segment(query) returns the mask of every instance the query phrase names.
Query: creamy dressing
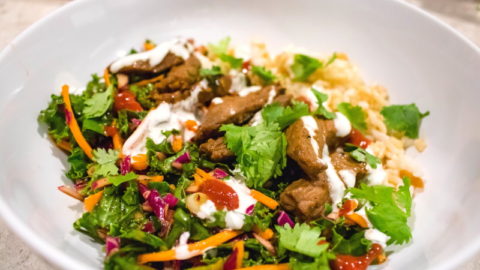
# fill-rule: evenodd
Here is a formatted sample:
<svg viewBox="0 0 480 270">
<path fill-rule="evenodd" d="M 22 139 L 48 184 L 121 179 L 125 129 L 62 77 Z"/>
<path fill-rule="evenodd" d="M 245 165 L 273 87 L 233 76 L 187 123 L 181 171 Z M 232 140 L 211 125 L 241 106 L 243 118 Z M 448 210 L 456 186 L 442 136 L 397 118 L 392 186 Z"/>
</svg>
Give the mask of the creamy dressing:
<svg viewBox="0 0 480 270">
<path fill-rule="evenodd" d="M 139 53 L 128 55 L 121 58 L 112 63 L 110 67 L 111 72 L 115 73 L 127 66 L 129 66 L 138 61 L 148 61 L 149 65 L 153 67 L 161 63 L 167 54 L 170 52 L 184 59 L 187 59 L 193 50 L 192 46 L 184 40 L 175 39 L 175 40 L 168 41 L 157 45 L 154 49 L 147 51 Z"/>
<path fill-rule="evenodd" d="M 332 207 L 334 211 L 338 208 L 337 206 L 342 200 L 346 191 L 345 185 L 340 178 L 331 161 L 329 154 L 328 147 L 325 146 L 323 150 L 323 156 L 322 160 L 327 166 L 326 172 L 331 200 L 332 200 Z"/>
<path fill-rule="evenodd" d="M 190 236 L 190 232 L 185 232 L 180 235 L 179 240 L 179 244 L 174 248 L 175 252 L 175 258 L 178 260 L 185 260 L 199 255 L 203 253 L 203 251 L 197 251 L 199 250 L 194 251 L 190 251 L 188 247 L 188 240 Z"/>
<path fill-rule="evenodd" d="M 223 103 L 223 99 L 219 97 L 214 97 L 216 98 L 212 99 L 211 103 L 212 101 L 212 103 L 217 105 Z"/>
<path fill-rule="evenodd" d="M 345 170 L 342 170 L 338 171 L 338 173 L 341 177 L 347 188 L 351 188 L 355 186 L 356 178 L 356 177 L 355 173 L 351 170 L 343 169 Z"/>
<path fill-rule="evenodd" d="M 320 158 L 320 148 L 318 143 L 315 139 L 316 133 L 317 128 L 318 130 L 318 125 L 315 119 L 311 116 L 304 116 L 300 118 L 303 123 L 303 125 L 307 131 L 309 135 L 310 139 L 310 143 L 313 148 L 313 149 L 317 156 L 317 162 L 323 164 L 325 163 Z M 328 153 L 328 148 L 327 151 Z"/>
<path fill-rule="evenodd" d="M 211 69 L 213 67 L 213 63 L 211 62 L 209 58 L 198 52 L 193 52 L 194 56 L 198 59 L 201 64 L 201 67 L 204 69 Z"/>
<path fill-rule="evenodd" d="M 350 121 L 341 113 L 340 112 L 336 112 L 336 118 L 332 121 L 334 121 L 334 125 L 336 129 L 336 136 L 339 137 L 345 137 L 350 134 L 350 133 L 352 129 Z"/>
<path fill-rule="evenodd" d="M 207 219 L 211 221 L 214 221 L 214 217 L 213 215 L 217 210 L 215 204 L 210 200 L 206 200 L 200 207 L 200 211 L 196 213 L 197 216 L 202 219 Z"/>
<path fill-rule="evenodd" d="M 382 165 L 383 164 L 377 164 L 377 168 L 374 169 L 367 163 L 366 167 L 367 171 L 366 181 L 368 185 L 383 185 L 387 183 L 387 174 Z M 372 147 L 367 147 L 366 151 L 373 155 L 374 154 L 371 148 Z"/>
<path fill-rule="evenodd" d="M 238 92 L 238 91 L 247 87 L 247 80 L 245 75 L 243 72 L 233 69 L 229 71 L 229 73 L 231 80 L 231 86 L 229 92 L 231 93 Z"/>
<path fill-rule="evenodd" d="M 387 241 L 389 240 L 389 236 L 388 236 L 382 232 L 376 229 L 371 228 L 365 231 L 365 238 L 375 243 L 380 244 L 384 249 L 387 245 Z"/>
<path fill-rule="evenodd" d="M 238 92 L 238 95 L 242 97 L 246 96 L 252 93 L 257 92 L 260 90 L 261 90 L 261 86 L 252 86 L 244 88 Z"/>
<path fill-rule="evenodd" d="M 309 88 L 304 95 L 304 96 L 310 104 L 310 106 L 309 106 L 311 111 L 315 111 L 318 107 L 317 99 L 313 93 Z"/>
</svg>

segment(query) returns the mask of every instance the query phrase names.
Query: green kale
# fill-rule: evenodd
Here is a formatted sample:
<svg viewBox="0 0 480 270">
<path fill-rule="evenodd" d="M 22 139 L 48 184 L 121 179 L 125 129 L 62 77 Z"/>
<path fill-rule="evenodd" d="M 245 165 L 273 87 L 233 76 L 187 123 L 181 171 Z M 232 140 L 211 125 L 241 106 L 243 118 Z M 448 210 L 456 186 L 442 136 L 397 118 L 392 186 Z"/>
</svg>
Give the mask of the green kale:
<svg viewBox="0 0 480 270">
<path fill-rule="evenodd" d="M 69 129 L 65 122 L 64 105 L 62 97 L 55 95 L 51 95 L 51 100 L 47 108 L 41 111 L 38 120 L 48 125 L 48 132 L 51 137 L 57 142 L 69 139 L 70 133 Z"/>
<path fill-rule="evenodd" d="M 97 74 L 93 74 L 91 75 L 92 79 L 87 84 L 86 90 L 82 93 L 82 96 L 85 98 L 89 98 L 93 96 L 94 94 L 98 93 L 105 92 L 107 87 L 106 87 L 105 83 L 101 82 L 101 79 Z"/>
<path fill-rule="evenodd" d="M 122 244 L 122 247 L 118 251 L 107 257 L 104 263 L 104 269 L 107 270 L 154 270 L 154 268 L 145 265 L 141 265 L 137 263 L 137 256 L 144 253 L 150 252 L 153 250 L 145 246 L 134 245 L 132 244 L 126 246 Z"/>
<path fill-rule="evenodd" d="M 69 170 L 66 174 L 67 177 L 73 180 L 79 179 L 85 177 L 87 174 L 87 166 L 89 162 L 87 157 L 83 151 L 80 147 L 74 147 L 67 160 L 70 165 L 70 169 Z"/>
<path fill-rule="evenodd" d="M 375 169 L 377 168 L 377 164 L 381 164 L 381 160 L 364 149 L 355 145 L 348 143 L 345 144 L 345 148 L 344 150 L 349 153 L 350 156 L 355 160 L 359 162 L 366 162 L 371 168 Z"/>
<path fill-rule="evenodd" d="M 265 85 L 269 85 L 273 83 L 277 78 L 276 77 L 272 72 L 268 70 L 264 67 L 260 66 L 252 66 L 251 70 L 253 74 L 257 76 L 262 80 Z"/>
<path fill-rule="evenodd" d="M 155 89 L 154 85 L 150 83 L 143 86 L 133 85 L 130 86 L 129 90 L 135 95 L 136 99 L 140 104 L 142 108 L 148 111 L 156 106 L 156 104 L 155 100 L 151 98 L 151 94 Z"/>
<path fill-rule="evenodd" d="M 254 208 L 253 213 L 252 215 L 245 215 L 244 222 L 244 226 L 243 224 L 242 230 L 246 231 L 250 231 L 252 230 L 254 225 L 258 226 L 261 230 L 265 230 L 265 229 L 269 228 L 272 222 L 272 219 L 275 214 L 274 212 L 270 211 L 270 209 L 265 206 L 261 204 L 257 203 Z"/>
<path fill-rule="evenodd" d="M 97 133 L 101 135 L 104 135 L 105 133 L 105 126 L 106 126 L 105 122 L 100 119 L 96 118 L 92 119 L 84 119 L 82 123 L 82 131 L 84 131 L 89 130 Z"/>
<path fill-rule="evenodd" d="M 310 75 L 312 75 L 315 71 L 323 66 L 321 62 L 317 59 L 303 54 L 295 54 L 294 57 L 294 62 L 290 67 L 294 75 L 293 81 L 307 81 Z"/>
<path fill-rule="evenodd" d="M 372 242 L 364 237 L 365 231 L 354 231 L 353 229 L 349 229 L 345 226 L 337 226 L 331 230 L 333 235 L 332 240 L 332 251 L 338 254 L 346 254 L 354 256 L 361 256 L 366 254 L 369 250 L 371 246 Z"/>
<path fill-rule="evenodd" d="M 394 131 L 413 139 L 418 138 L 420 126 L 423 118 L 429 115 L 429 112 L 421 113 L 415 103 L 406 105 L 394 105 L 383 107 L 381 113 L 384 117 L 386 125 L 389 131 Z"/>
<path fill-rule="evenodd" d="M 363 110 L 360 106 L 353 106 L 349 103 L 347 103 L 343 102 L 343 103 L 338 104 L 337 108 L 339 112 L 341 112 L 350 122 L 353 127 L 357 129 L 363 133 L 365 133 L 367 129 L 367 125 L 365 120 L 366 116 L 365 112 Z"/>
<path fill-rule="evenodd" d="M 121 233 L 120 237 L 125 239 L 134 240 L 148 245 L 154 248 L 157 248 L 162 250 L 166 250 L 167 248 L 165 241 L 164 241 L 156 235 L 149 233 L 136 229 L 135 230 L 131 230 L 124 232 Z"/>
<path fill-rule="evenodd" d="M 324 107 L 323 103 L 327 101 L 328 97 L 329 96 L 325 94 L 318 91 L 313 88 L 311 90 L 315 96 L 317 100 L 317 103 L 318 107 L 314 113 L 314 114 L 318 116 L 322 116 L 326 118 L 327 119 L 333 119 L 336 117 L 335 113 L 329 111 Z"/>
</svg>

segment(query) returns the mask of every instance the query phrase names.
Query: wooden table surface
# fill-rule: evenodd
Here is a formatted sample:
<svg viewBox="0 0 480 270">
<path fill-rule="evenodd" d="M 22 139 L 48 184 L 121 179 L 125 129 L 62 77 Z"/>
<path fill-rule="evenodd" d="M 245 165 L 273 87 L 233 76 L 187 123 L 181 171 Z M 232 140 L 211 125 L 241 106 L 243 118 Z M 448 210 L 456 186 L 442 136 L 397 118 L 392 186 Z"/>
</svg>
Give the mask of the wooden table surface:
<svg viewBox="0 0 480 270">
<path fill-rule="evenodd" d="M 59 7 L 69 2 L 69 0 L 0 0 L 0 48 L 4 48 L 8 42 L 33 23 L 37 21 Z M 419 6 L 428 11 L 454 27 L 470 39 L 480 46 L 480 0 L 404 0 Z M 13 270 L 28 269 L 44 270 L 56 268 L 30 250 L 28 246 L 15 235 L 8 230 L 3 222 L 0 220 L 0 269 L 9 269 Z M 464 266 L 460 269 L 467 270 L 480 269 L 480 253 Z"/>
</svg>

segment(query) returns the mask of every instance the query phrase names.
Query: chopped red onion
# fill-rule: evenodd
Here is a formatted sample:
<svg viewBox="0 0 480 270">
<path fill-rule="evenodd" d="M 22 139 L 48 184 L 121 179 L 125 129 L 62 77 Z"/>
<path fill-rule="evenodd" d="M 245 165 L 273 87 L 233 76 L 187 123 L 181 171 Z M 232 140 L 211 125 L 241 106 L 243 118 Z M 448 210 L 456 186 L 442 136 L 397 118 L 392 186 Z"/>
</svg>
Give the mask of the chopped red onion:
<svg viewBox="0 0 480 270">
<path fill-rule="evenodd" d="M 122 175 L 124 175 L 131 171 L 131 159 L 130 155 L 127 155 L 122 161 L 120 164 L 120 171 Z"/>
<path fill-rule="evenodd" d="M 168 204 L 170 208 L 173 208 L 178 202 L 178 198 L 176 198 L 173 194 L 170 193 L 166 194 L 163 198 L 164 202 Z"/>
<path fill-rule="evenodd" d="M 236 265 L 238 253 L 238 249 L 236 248 L 234 248 L 230 256 L 228 257 L 223 266 L 223 270 L 232 270 L 237 269 L 237 265 Z"/>
<path fill-rule="evenodd" d="M 177 162 L 181 164 L 187 163 L 191 161 L 191 158 L 189 152 L 185 152 L 185 153 L 179 156 L 174 162 Z"/>
<path fill-rule="evenodd" d="M 120 248 L 120 239 L 121 238 L 117 237 L 106 236 L 106 244 L 105 242 L 106 248 L 106 252 L 107 256 L 109 256 L 114 253 L 118 251 Z"/>
<path fill-rule="evenodd" d="M 278 218 L 277 219 L 277 223 L 281 226 L 285 226 L 283 225 L 287 224 L 292 228 L 293 228 L 295 224 L 294 223 L 289 216 L 285 211 L 280 211 Z"/>
<path fill-rule="evenodd" d="M 255 204 L 253 204 L 249 206 L 246 210 L 246 214 L 248 215 L 252 215 L 254 210 Z"/>
<path fill-rule="evenodd" d="M 86 181 L 80 180 L 81 181 L 77 181 L 74 185 L 76 191 L 79 192 L 80 192 L 86 187 L 87 183 Z"/>
<path fill-rule="evenodd" d="M 67 125 L 70 124 L 71 120 L 72 120 L 72 116 L 70 112 L 71 111 L 68 111 L 65 107 L 64 111 L 66 123 Z"/>
<path fill-rule="evenodd" d="M 144 226 L 142 229 L 142 231 L 149 233 L 153 233 L 155 232 L 155 228 L 152 221 L 148 221 Z"/>
<path fill-rule="evenodd" d="M 141 120 L 134 118 L 132 118 L 131 121 L 134 125 L 136 127 L 137 127 L 143 122 Z"/>
<path fill-rule="evenodd" d="M 138 183 L 138 187 L 140 192 L 144 198 L 146 200 L 147 200 L 150 194 L 150 190 L 144 185 L 140 183 Z"/>
<path fill-rule="evenodd" d="M 218 168 L 215 168 L 212 172 L 214 177 L 218 179 L 222 179 L 228 176 L 228 175 L 229 174 L 224 171 Z"/>
</svg>

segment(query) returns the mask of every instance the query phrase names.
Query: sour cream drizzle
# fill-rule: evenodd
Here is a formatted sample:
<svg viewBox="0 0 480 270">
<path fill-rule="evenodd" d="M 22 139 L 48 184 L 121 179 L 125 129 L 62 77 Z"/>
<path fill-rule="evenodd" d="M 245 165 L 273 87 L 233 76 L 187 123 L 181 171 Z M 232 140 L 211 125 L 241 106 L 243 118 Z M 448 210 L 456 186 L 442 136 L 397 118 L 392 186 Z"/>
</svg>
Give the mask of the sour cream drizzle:
<svg viewBox="0 0 480 270">
<path fill-rule="evenodd" d="M 192 46 L 184 40 L 175 39 L 175 40 L 168 41 L 157 45 L 154 49 L 147 51 L 139 53 L 128 55 L 121 58 L 112 63 L 110 67 L 111 72 L 115 73 L 127 66 L 131 65 L 137 61 L 148 61 L 150 66 L 155 66 L 161 63 L 165 56 L 170 52 L 184 59 L 187 59 L 193 50 Z"/>
<path fill-rule="evenodd" d="M 367 223 L 369 228 L 365 232 L 365 238 L 373 242 L 373 243 L 377 243 L 381 245 L 384 249 L 387 245 L 387 241 L 389 240 L 389 236 L 388 236 L 382 232 L 374 228 L 372 224 L 368 218 L 366 214 L 366 207 L 368 207 L 369 206 L 365 206 L 361 208 L 356 212 L 355 213 L 361 216 Z"/>
<path fill-rule="evenodd" d="M 320 148 L 318 143 L 315 138 L 316 136 L 316 130 L 318 129 L 318 125 L 315 119 L 311 116 L 304 116 L 300 118 L 303 123 L 303 125 L 307 131 L 309 135 L 310 139 L 310 143 L 312 147 L 318 158 L 317 157 L 317 162 L 323 164 L 325 164 L 324 163 L 320 157 Z M 328 153 L 328 148 L 327 151 Z"/>
<path fill-rule="evenodd" d="M 339 137 L 345 137 L 350 134 L 350 133 L 352 129 L 350 121 L 341 113 L 340 112 L 336 112 L 336 118 L 332 121 L 334 121 L 334 125 L 336 129 L 336 136 Z"/>
</svg>

